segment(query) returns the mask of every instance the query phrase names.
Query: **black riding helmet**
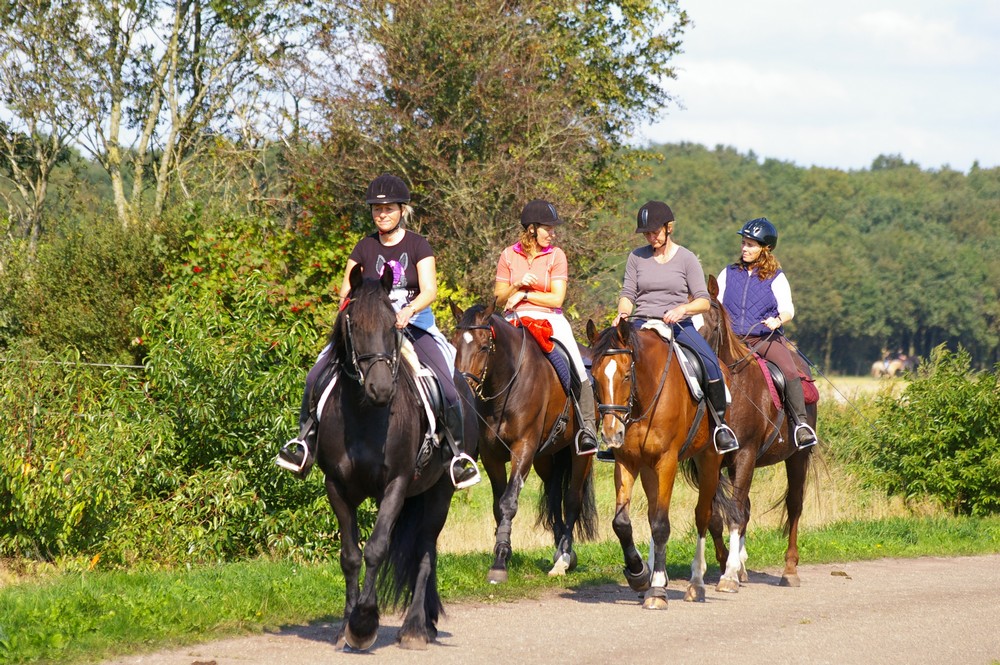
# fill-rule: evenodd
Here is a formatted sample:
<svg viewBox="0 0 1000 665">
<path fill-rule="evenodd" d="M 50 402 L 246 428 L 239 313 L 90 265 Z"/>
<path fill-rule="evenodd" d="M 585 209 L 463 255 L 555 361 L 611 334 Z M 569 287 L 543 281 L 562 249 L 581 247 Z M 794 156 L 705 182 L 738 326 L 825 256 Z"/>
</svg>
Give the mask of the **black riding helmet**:
<svg viewBox="0 0 1000 665">
<path fill-rule="evenodd" d="M 655 232 L 675 219 L 671 209 L 667 204 L 659 201 L 649 201 L 638 210 L 637 217 L 637 224 L 635 233 L 640 233 Z"/>
<path fill-rule="evenodd" d="M 751 239 L 771 249 L 775 248 L 777 242 L 778 236 L 776 228 L 766 217 L 761 217 L 746 222 L 738 234 L 743 237 Z"/>
<path fill-rule="evenodd" d="M 369 185 L 366 192 L 366 201 L 369 205 L 381 203 L 406 203 L 410 201 L 410 193 L 408 188 L 404 181 L 398 177 L 387 173 L 384 173 L 373 180 Z"/>
<path fill-rule="evenodd" d="M 559 217 L 553 204 L 540 199 L 535 199 L 526 204 L 522 210 L 520 217 L 521 226 L 527 229 L 531 224 L 540 225 L 555 226 L 563 223 Z"/>
</svg>

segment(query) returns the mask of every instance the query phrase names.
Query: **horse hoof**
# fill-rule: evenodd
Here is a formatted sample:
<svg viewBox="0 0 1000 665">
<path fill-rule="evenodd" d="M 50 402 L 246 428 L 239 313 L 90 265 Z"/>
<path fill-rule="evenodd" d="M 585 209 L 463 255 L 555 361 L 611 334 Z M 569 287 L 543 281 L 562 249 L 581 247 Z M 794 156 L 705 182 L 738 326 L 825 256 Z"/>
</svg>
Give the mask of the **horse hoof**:
<svg viewBox="0 0 1000 665">
<path fill-rule="evenodd" d="M 716 592 L 729 593 L 737 593 L 740 585 L 739 581 L 728 578 L 720 578 L 719 582 L 716 588 Z"/>
<path fill-rule="evenodd" d="M 689 585 L 685 593 L 684 600 L 686 602 L 705 602 L 705 597 L 706 595 L 704 586 L 691 584 L 693 585 Z"/>
<path fill-rule="evenodd" d="M 749 576 L 745 568 L 741 568 L 738 574 L 738 579 L 741 584 L 745 584 L 749 582 Z"/>
<path fill-rule="evenodd" d="M 650 589 L 651 577 L 651 572 L 644 560 L 642 570 L 638 573 L 631 573 L 627 566 L 624 569 L 624 575 L 631 589 L 639 594 L 645 592 Z"/>
<path fill-rule="evenodd" d="M 428 650 L 428 640 L 423 636 L 410 635 L 406 636 L 400 636 L 399 642 L 398 644 L 401 649 L 423 651 Z"/>
<path fill-rule="evenodd" d="M 497 584 L 506 583 L 508 580 L 508 572 L 504 569 L 491 569 L 488 574 L 488 582 L 491 584 Z"/>
<path fill-rule="evenodd" d="M 367 651 L 375 642 L 377 638 L 377 630 L 372 633 L 368 638 L 361 638 L 353 634 L 348 625 L 344 631 L 344 636 L 347 646 L 354 650 L 361 651 Z"/>
<path fill-rule="evenodd" d="M 656 589 L 651 589 L 647 592 L 642 604 L 642 608 L 648 610 L 665 610 L 669 607 L 664 588 L 654 588 Z"/>
<path fill-rule="evenodd" d="M 779 582 L 779 586 L 786 587 L 792 587 L 796 588 L 801 586 L 800 577 L 796 574 L 784 574 L 781 578 Z"/>
<path fill-rule="evenodd" d="M 570 567 L 570 554 L 563 554 L 557 558 L 553 567 L 547 574 L 552 577 L 561 576 L 565 576 Z"/>
</svg>

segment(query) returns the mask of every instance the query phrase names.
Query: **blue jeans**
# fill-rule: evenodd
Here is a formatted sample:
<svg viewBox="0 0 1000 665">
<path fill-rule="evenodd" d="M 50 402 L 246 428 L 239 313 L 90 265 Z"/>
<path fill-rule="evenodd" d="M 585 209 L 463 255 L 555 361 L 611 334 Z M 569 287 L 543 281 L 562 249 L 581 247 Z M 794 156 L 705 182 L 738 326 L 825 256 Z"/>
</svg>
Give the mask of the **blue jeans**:
<svg viewBox="0 0 1000 665">
<path fill-rule="evenodd" d="M 698 331 L 690 319 L 685 320 L 672 326 L 673 332 L 677 340 L 684 345 L 695 350 L 702 360 L 709 381 L 717 381 L 723 378 L 718 358 Z M 646 319 L 637 319 L 633 321 L 633 326 L 637 328 L 645 324 Z"/>
</svg>

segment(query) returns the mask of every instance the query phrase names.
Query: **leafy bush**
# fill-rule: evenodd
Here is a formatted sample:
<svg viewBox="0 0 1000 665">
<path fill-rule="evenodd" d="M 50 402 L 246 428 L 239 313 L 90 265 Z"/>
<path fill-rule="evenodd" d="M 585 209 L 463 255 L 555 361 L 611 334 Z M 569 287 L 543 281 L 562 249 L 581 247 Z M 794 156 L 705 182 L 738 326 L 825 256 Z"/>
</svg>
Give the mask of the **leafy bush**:
<svg viewBox="0 0 1000 665">
<path fill-rule="evenodd" d="M 937 500 L 958 515 L 983 515 L 1000 512 L 1000 418 L 1000 384 L 996 373 L 973 373 L 970 369 L 970 356 L 964 351 L 953 353 L 939 346 L 900 397 L 885 393 L 877 399 L 877 414 L 870 427 L 857 427 L 850 443 L 857 465 L 871 482 L 885 488 L 887 492 L 911 499 L 927 497 Z"/>
<path fill-rule="evenodd" d="M 346 254 L 339 246 L 317 250 L 299 236 L 275 231 L 255 220 L 237 220 L 224 232 L 192 233 L 182 257 L 165 271 L 166 278 L 149 303 L 135 311 L 137 353 L 145 359 L 142 369 L 88 366 L 78 353 L 60 359 L 24 344 L 21 361 L 0 366 L 0 513 L 12 517 L 0 523 L 0 553 L 43 558 L 78 558 L 91 564 L 172 563 L 226 560 L 265 552 L 326 559 L 338 546 L 336 523 L 323 494 L 320 473 L 301 483 L 271 464 L 280 444 L 295 432 L 303 379 L 323 343 L 336 308 L 328 293 L 331 281 L 338 284 Z M 362 529 L 369 529 L 373 512 L 362 515 Z"/>
</svg>

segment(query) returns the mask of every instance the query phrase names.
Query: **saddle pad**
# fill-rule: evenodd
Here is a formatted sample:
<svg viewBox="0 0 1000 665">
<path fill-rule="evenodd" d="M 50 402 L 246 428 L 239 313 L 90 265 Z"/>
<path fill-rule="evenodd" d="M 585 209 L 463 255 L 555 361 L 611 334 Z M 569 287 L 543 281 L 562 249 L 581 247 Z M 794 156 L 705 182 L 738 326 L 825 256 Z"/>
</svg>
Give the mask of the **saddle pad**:
<svg viewBox="0 0 1000 665">
<path fill-rule="evenodd" d="M 701 387 L 697 369 L 684 352 L 680 344 L 674 339 L 672 327 L 658 319 L 649 320 L 640 327 L 641 330 L 652 330 L 665 340 L 673 345 L 673 352 L 676 354 L 692 396 L 697 402 L 704 398 L 704 393 Z"/>
<path fill-rule="evenodd" d="M 780 411 L 782 407 L 781 399 L 774 383 L 773 378 L 764 358 L 754 353 L 754 358 L 760 367 L 765 378 L 772 401 L 776 409 Z"/>
<path fill-rule="evenodd" d="M 818 402 L 819 398 L 819 393 L 814 380 L 810 377 L 800 372 L 800 376 L 804 395 L 804 400 L 806 404 L 814 404 Z"/>
</svg>

